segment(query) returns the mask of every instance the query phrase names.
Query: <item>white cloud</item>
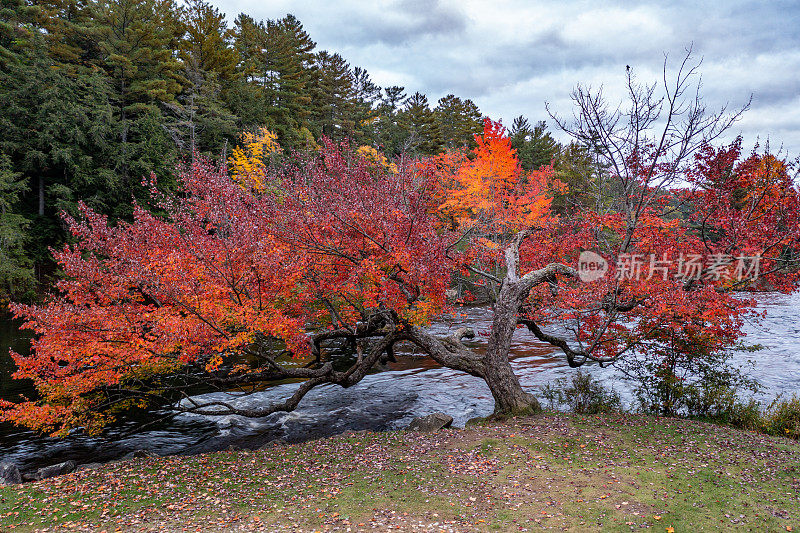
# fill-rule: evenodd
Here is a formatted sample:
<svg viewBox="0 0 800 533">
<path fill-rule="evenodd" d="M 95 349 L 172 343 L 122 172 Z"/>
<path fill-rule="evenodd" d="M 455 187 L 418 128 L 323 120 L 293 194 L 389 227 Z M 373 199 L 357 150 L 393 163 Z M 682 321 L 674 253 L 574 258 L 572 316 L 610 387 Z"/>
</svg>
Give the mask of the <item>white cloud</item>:
<svg viewBox="0 0 800 533">
<path fill-rule="evenodd" d="M 577 46 L 591 47 L 615 54 L 631 48 L 652 48 L 654 44 L 664 43 L 671 37 L 672 31 L 663 21 L 663 14 L 650 7 L 638 7 L 634 9 L 612 8 L 601 8 L 583 12 L 573 19 L 567 21 L 562 33 L 566 42 Z"/>
</svg>

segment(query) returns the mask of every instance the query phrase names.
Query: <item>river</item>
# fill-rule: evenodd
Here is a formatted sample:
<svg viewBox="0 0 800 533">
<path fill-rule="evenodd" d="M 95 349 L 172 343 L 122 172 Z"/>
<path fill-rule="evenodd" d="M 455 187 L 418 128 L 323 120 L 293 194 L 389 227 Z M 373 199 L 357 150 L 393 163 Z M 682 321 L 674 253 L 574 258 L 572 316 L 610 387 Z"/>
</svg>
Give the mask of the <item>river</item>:
<svg viewBox="0 0 800 533">
<path fill-rule="evenodd" d="M 277 438 L 291 442 L 327 436 L 347 431 L 395 429 L 405 427 L 414 417 L 438 411 L 449 413 L 460 427 L 470 418 L 489 415 L 493 406 L 491 395 L 483 381 L 465 374 L 438 366 L 428 358 L 401 352 L 397 362 L 378 370 L 348 390 L 332 385 L 319 387 L 308 394 L 293 413 L 277 413 L 263 419 L 249 419 L 237 416 L 207 417 L 184 415 L 141 429 L 135 423 L 114 427 L 102 437 L 73 436 L 63 439 L 46 438 L 6 425 L 0 425 L 0 461 L 15 462 L 23 471 L 71 459 L 81 463 L 110 461 L 135 450 L 146 449 L 160 455 L 201 453 L 230 447 L 255 448 Z M 761 308 L 767 312 L 766 318 L 746 324 L 747 344 L 763 344 L 764 349 L 754 353 L 738 352 L 734 361 L 743 364 L 752 359 L 751 375 L 764 386 L 759 399 L 768 400 L 779 394 L 800 393 L 800 293 L 789 295 L 766 293 L 757 296 Z M 523 385 L 534 390 L 547 382 L 572 373 L 563 356 L 536 340 L 524 330 L 519 330 L 512 346 L 512 364 Z M 479 332 L 488 330 L 491 313 L 485 308 L 466 309 L 466 318 L 435 323 L 431 330 L 443 334 L 465 323 Z M 11 398 L 27 391 L 26 384 L 9 379 L 13 364 L 3 348 L 0 352 L 0 397 Z M 593 366 L 592 373 L 630 402 L 632 388 L 613 367 L 605 369 Z M 11 321 L 0 323 L 0 342 L 16 350 L 25 350 L 29 339 Z M 281 384 L 239 400 L 244 404 L 266 402 L 289 395 L 298 384 Z M 475 348 L 481 350 L 482 336 L 478 335 Z"/>
</svg>

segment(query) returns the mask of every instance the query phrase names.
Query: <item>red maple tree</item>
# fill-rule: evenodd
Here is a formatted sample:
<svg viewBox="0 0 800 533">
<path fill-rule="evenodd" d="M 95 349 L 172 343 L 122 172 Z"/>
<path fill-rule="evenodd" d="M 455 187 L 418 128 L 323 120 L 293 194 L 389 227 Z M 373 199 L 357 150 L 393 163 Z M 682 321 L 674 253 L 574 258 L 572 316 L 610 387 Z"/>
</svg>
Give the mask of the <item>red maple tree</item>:
<svg viewBox="0 0 800 533">
<path fill-rule="evenodd" d="M 180 195 L 159 197 L 162 217 L 137 208 L 133 222 L 112 225 L 84 206 L 80 220 L 66 219 L 77 242 L 55 254 L 65 274 L 56 294 L 43 305 L 13 308 L 37 334 L 29 357 L 14 353 L 19 378 L 33 378 L 41 399 L 0 405 L 0 419 L 61 434 L 78 425 L 97 432 L 124 408 L 153 405 L 211 415 L 234 414 L 257 417 L 294 409 L 309 390 L 326 382 L 346 387 L 356 384 L 381 360 L 392 359 L 397 342 L 409 342 L 441 364 L 480 377 L 489 385 L 498 414 L 538 409 L 536 398 L 522 388 L 509 363 L 510 342 L 520 327 L 562 351 L 572 367 L 591 362 L 612 363 L 634 351 L 656 357 L 678 351 L 714 351 L 731 346 L 741 335 L 742 318 L 754 305 L 732 291 L 766 285 L 786 292 L 797 287 L 800 232 L 800 196 L 787 163 L 767 153 L 741 158 L 740 143 L 715 150 L 710 143 L 727 124 L 720 116 L 709 119 L 699 109 L 670 107 L 669 114 L 688 113 L 688 128 L 678 133 L 668 125 L 660 141 L 644 134 L 656 119 L 648 94 L 631 85 L 640 132 L 620 131 L 618 118 L 591 111 L 598 100 L 576 94 L 585 115 L 572 132 L 605 158 L 603 175 L 592 185 L 600 197 L 559 217 L 551 209 L 552 194 L 569 194 L 550 166 L 524 173 L 501 125 L 488 120 L 472 154 L 452 153 L 427 159 L 385 164 L 345 146 L 325 142 L 317 156 L 279 167 L 258 169 L 258 180 L 233 180 L 224 169 L 200 159 L 182 173 Z M 462 342 L 474 333 L 465 327 L 444 338 L 431 335 L 424 327 L 447 307 L 443 296 L 456 272 L 479 278 L 490 286 L 494 315 L 484 354 Z M 276 378 L 302 381 L 290 398 L 272 405 L 245 408 L 234 400 L 201 401 L 187 394 L 199 386 L 245 394 Z M 606 275 L 583 278 L 578 259 L 588 251 L 608 263 Z M 352 358 L 335 347 L 349 344 Z"/>
<path fill-rule="evenodd" d="M 293 408 L 307 391 L 321 383 L 356 384 L 381 357 L 389 356 L 405 325 L 423 324 L 441 311 L 448 277 L 447 237 L 436 231 L 431 176 L 410 167 L 381 169 L 346 148 L 326 143 L 317 158 L 262 176 L 270 191 L 242 186 L 223 169 L 200 159 L 181 174 L 182 195 L 160 197 L 161 217 L 137 207 L 133 221 L 110 226 L 106 218 L 83 206 L 80 219 L 66 218 L 76 243 L 54 254 L 65 274 L 54 295 L 44 305 L 16 305 L 14 310 L 36 334 L 30 355 L 13 354 L 18 370 L 15 377 L 33 379 L 42 399 L 2 405 L 2 419 L 53 433 L 80 426 L 98 432 L 120 409 L 185 400 L 174 409 L 210 414 L 231 412 L 255 417 Z M 272 379 L 305 379 L 296 393 L 284 403 L 259 409 L 241 409 L 230 403 L 196 403 L 184 393 L 193 386 L 243 390 Z M 336 341 L 352 342 L 359 356 L 344 370 L 334 369 L 325 346 Z"/>
</svg>

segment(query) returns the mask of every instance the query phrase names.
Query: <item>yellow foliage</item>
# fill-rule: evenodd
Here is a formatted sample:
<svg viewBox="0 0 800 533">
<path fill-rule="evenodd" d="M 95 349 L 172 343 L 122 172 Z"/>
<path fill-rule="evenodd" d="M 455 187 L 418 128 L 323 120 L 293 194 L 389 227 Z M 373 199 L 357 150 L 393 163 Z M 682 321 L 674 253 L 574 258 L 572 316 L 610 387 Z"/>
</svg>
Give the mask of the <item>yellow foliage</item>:
<svg viewBox="0 0 800 533">
<path fill-rule="evenodd" d="M 231 166 L 231 174 L 234 180 L 245 186 L 249 186 L 259 191 L 265 190 L 266 160 L 267 156 L 280 150 L 280 146 L 277 141 L 277 135 L 266 128 L 262 127 L 254 133 L 246 132 L 241 135 L 241 144 L 233 149 L 232 155 L 228 161 Z"/>
<path fill-rule="evenodd" d="M 360 146 L 356 151 L 357 154 L 366 160 L 393 174 L 397 174 L 398 170 L 396 164 L 392 163 L 381 153 L 374 148 L 369 146 Z"/>
</svg>

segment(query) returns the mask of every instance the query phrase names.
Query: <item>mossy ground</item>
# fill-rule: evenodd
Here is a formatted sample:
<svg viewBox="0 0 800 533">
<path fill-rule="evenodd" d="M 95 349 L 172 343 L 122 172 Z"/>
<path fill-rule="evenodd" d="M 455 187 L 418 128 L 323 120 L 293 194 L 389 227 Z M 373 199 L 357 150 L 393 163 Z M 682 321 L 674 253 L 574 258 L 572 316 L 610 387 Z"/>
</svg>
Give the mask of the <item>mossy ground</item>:
<svg viewBox="0 0 800 533">
<path fill-rule="evenodd" d="M 647 527 L 654 531 L 800 531 L 800 443 L 691 421 L 628 415 L 581 416 L 546 413 L 540 415 L 426 434 L 405 432 L 361 433 L 254 451 L 223 452 L 198 456 L 136 459 L 37 483 L 0 488 L 0 530 L 185 531 L 279 530 L 400 531 L 535 531 L 543 529 L 586 531 L 629 531 Z"/>
</svg>

